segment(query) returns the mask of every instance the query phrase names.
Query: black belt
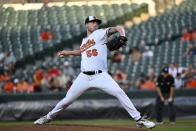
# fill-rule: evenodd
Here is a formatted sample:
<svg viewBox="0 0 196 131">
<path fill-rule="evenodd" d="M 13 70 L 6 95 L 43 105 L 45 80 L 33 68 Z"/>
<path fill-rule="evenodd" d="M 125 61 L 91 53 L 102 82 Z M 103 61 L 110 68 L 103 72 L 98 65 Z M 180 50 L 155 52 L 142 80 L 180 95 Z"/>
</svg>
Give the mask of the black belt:
<svg viewBox="0 0 196 131">
<path fill-rule="evenodd" d="M 100 70 L 96 71 L 98 72 L 94 71 L 87 71 L 83 72 L 84 74 L 89 75 L 93 75 L 97 73 L 102 73 L 102 71 Z"/>
</svg>

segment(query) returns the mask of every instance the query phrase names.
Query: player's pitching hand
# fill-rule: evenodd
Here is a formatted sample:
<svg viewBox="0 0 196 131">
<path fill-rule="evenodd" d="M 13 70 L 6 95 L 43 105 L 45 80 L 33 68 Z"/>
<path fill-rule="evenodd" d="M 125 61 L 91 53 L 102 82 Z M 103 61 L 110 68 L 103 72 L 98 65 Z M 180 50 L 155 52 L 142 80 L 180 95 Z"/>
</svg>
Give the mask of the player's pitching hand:
<svg viewBox="0 0 196 131">
<path fill-rule="evenodd" d="M 61 51 L 57 53 L 58 56 L 62 58 L 64 58 L 67 54 L 67 52 L 65 51 Z"/>
</svg>

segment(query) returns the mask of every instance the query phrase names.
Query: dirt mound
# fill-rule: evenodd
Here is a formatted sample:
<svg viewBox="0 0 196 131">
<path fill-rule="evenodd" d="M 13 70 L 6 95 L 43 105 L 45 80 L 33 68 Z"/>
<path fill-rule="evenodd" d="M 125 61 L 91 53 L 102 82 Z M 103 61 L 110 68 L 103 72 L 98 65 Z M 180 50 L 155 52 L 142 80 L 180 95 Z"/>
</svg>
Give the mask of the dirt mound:
<svg viewBox="0 0 196 131">
<path fill-rule="evenodd" d="M 128 128 L 116 126 L 108 125 L 110 126 L 104 125 L 106 126 L 100 125 L 102 126 L 96 125 L 98 126 L 90 125 L 70 125 L 68 124 L 64 125 L 60 125 L 48 124 L 46 125 L 18 125 L 4 126 L 0 126 L 0 131 L 149 131 L 146 129 L 140 129 Z"/>
</svg>

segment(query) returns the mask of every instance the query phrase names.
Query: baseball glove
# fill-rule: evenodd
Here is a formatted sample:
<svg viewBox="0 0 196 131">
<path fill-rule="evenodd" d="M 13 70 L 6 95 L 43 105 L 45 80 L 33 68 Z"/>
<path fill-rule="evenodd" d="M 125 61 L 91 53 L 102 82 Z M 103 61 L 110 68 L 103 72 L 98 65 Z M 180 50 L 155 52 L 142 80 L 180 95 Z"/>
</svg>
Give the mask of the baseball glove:
<svg viewBox="0 0 196 131">
<path fill-rule="evenodd" d="M 122 46 L 126 44 L 127 38 L 124 36 L 118 36 L 114 38 L 106 43 L 107 47 L 110 51 L 113 51 L 118 49 Z"/>
</svg>

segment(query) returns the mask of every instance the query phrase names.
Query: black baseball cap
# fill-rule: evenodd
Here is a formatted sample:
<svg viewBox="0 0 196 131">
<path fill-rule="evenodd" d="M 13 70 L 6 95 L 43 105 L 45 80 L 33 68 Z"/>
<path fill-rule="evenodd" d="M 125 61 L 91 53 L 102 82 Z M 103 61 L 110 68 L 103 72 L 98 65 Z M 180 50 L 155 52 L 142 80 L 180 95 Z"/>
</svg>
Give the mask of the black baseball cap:
<svg viewBox="0 0 196 131">
<path fill-rule="evenodd" d="M 167 67 L 164 67 L 162 70 L 163 73 L 168 73 L 169 72 Z"/>
<path fill-rule="evenodd" d="M 99 24 L 103 23 L 101 22 L 103 21 L 99 19 L 95 16 L 88 16 L 85 20 L 85 24 L 90 22 L 95 21 Z"/>
</svg>

